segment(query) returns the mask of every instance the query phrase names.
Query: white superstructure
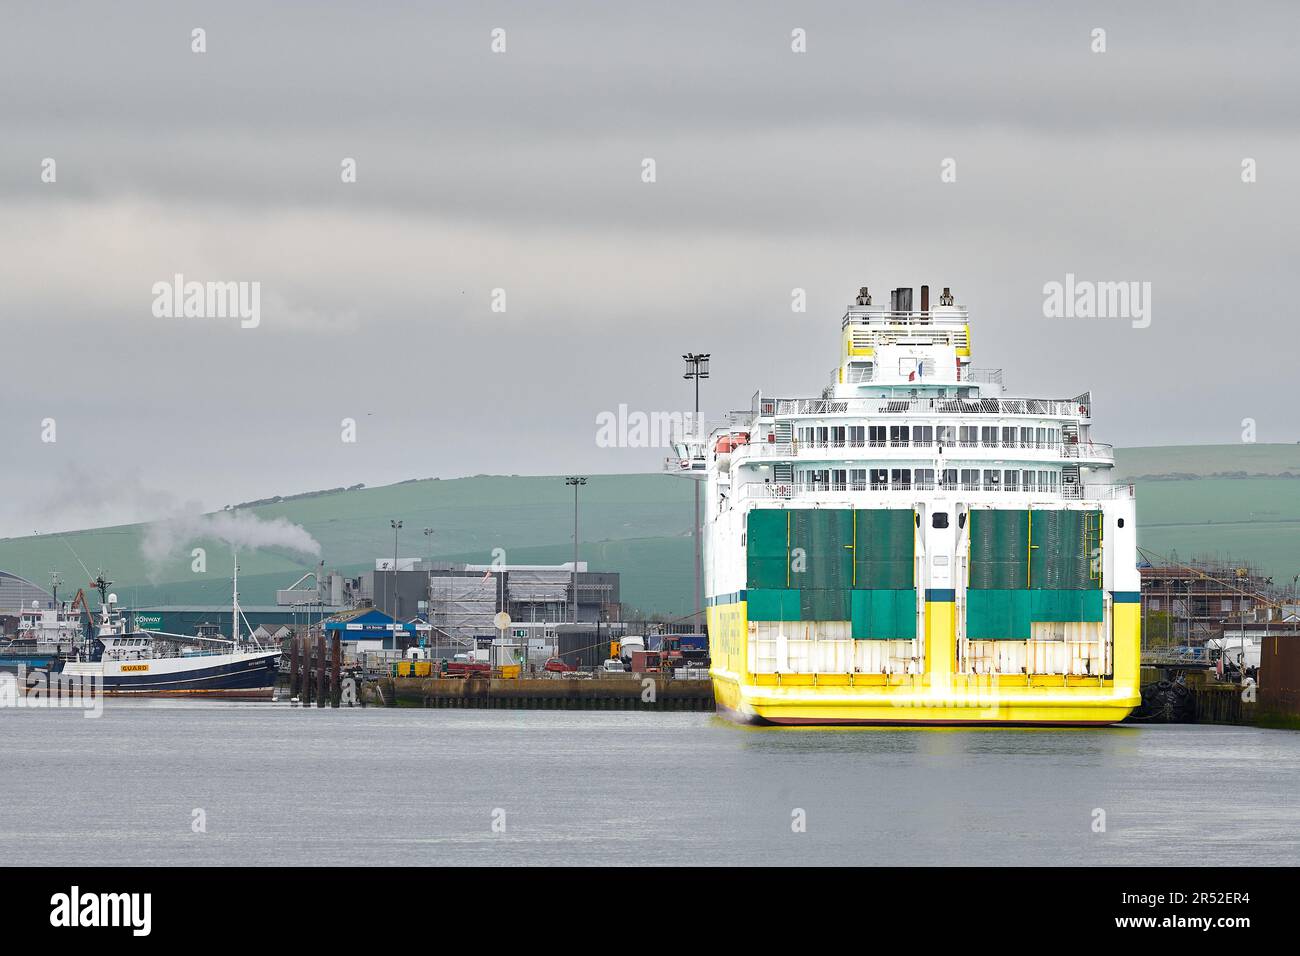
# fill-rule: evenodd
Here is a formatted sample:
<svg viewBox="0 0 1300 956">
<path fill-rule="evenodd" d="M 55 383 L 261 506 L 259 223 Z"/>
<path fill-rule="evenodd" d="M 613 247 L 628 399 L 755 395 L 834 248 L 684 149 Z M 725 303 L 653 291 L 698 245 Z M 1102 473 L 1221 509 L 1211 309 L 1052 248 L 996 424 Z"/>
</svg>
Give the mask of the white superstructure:
<svg viewBox="0 0 1300 956">
<path fill-rule="evenodd" d="M 1139 585 L 1131 485 L 1112 483 L 1113 448 L 1093 440 L 1090 394 L 1044 398 L 1008 396 L 1001 372 L 972 366 L 969 315 L 946 288 L 932 308 L 926 286 L 914 310 L 911 289 L 894 290 L 888 307 L 875 306 L 865 287 L 841 319 L 841 361 L 821 394 L 807 397 L 754 396 L 752 405 L 706 435 L 683 436 L 665 469 L 705 483 L 704 560 L 715 687 L 747 717 L 746 688 L 781 687 L 805 675 L 818 687 L 833 686 L 840 676 L 856 687 L 872 674 L 886 687 L 899 676 L 930 693 L 950 691 L 970 677 L 1035 679 L 1112 678 L 1115 674 L 1115 605 L 1134 602 Z M 789 514 L 765 517 L 751 529 L 751 515 L 772 508 Z M 997 621 L 1004 612 L 1017 618 L 1004 635 Z M 1063 547 L 1059 562 L 1036 550 Z M 978 527 L 972 588 L 972 523 Z M 1035 616 L 1085 620 L 1029 620 Z"/>
</svg>

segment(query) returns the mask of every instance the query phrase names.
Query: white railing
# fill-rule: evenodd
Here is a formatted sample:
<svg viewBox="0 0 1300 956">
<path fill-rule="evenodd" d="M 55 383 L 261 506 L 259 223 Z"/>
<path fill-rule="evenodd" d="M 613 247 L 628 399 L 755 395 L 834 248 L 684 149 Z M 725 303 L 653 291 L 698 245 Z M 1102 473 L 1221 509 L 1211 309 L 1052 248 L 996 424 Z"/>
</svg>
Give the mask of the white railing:
<svg viewBox="0 0 1300 956">
<path fill-rule="evenodd" d="M 1075 419 L 1089 417 L 1090 405 L 1082 398 L 1074 399 L 982 398 L 975 399 L 945 398 L 776 398 L 763 400 L 764 410 L 770 409 L 774 416 L 798 415 L 897 415 L 936 413 L 949 414 L 1051 417 Z"/>
<path fill-rule="evenodd" d="M 789 442 L 752 441 L 733 450 L 736 455 L 748 454 L 757 457 L 789 457 L 825 449 L 931 449 L 938 447 L 966 450 L 984 450 L 1001 452 L 1007 450 L 1025 450 L 1055 452 L 1058 458 L 1089 461 L 1114 461 L 1113 445 L 1091 442 L 1078 443 L 1039 441 L 999 441 L 988 443 L 977 441 L 948 441 L 891 439 L 879 440 L 829 439 L 797 440 Z M 1032 460 L 1041 460 L 1038 455 Z"/>
<path fill-rule="evenodd" d="M 842 331 L 852 327 L 957 327 L 964 326 L 968 321 L 968 311 L 964 308 L 946 307 L 942 313 L 916 310 L 908 311 L 895 311 L 884 308 L 859 307 L 850 309 L 842 319 Z"/>
<path fill-rule="evenodd" d="M 1004 369 L 967 368 L 959 381 L 966 382 L 1004 385 Z"/>
<path fill-rule="evenodd" d="M 1134 486 L 1130 484 L 1109 485 L 1068 483 L 1052 486 L 1036 483 L 1011 487 L 1003 485 L 985 485 L 973 482 L 955 482 L 913 481 L 890 484 L 866 481 L 838 482 L 793 482 L 745 482 L 740 487 L 739 495 L 741 499 L 772 499 L 787 500 L 850 492 L 895 492 L 940 490 L 995 494 L 999 493 L 1051 495 L 1073 500 L 1096 501 L 1130 498 L 1134 497 Z"/>
<path fill-rule="evenodd" d="M 702 457 L 667 457 L 663 465 L 663 471 L 670 474 L 695 473 L 706 471 L 706 459 Z"/>
</svg>

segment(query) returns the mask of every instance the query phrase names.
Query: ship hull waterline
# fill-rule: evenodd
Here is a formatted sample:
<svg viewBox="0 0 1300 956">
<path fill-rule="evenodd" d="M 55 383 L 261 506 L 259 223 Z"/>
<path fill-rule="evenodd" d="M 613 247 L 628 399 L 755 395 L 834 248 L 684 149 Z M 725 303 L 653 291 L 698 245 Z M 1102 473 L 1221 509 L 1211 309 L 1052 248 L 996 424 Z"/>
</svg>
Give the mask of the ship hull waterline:
<svg viewBox="0 0 1300 956">
<path fill-rule="evenodd" d="M 272 699 L 278 674 L 278 653 L 207 665 L 192 660 L 179 667 L 174 664 L 165 670 L 154 670 L 160 662 L 151 662 L 147 671 L 129 672 L 120 668 L 140 667 L 140 664 L 108 665 L 97 669 L 95 665 L 70 664 L 63 669 L 66 676 L 98 677 L 102 678 L 102 692 L 109 696 L 156 697 L 194 697 L 228 699 Z"/>
</svg>

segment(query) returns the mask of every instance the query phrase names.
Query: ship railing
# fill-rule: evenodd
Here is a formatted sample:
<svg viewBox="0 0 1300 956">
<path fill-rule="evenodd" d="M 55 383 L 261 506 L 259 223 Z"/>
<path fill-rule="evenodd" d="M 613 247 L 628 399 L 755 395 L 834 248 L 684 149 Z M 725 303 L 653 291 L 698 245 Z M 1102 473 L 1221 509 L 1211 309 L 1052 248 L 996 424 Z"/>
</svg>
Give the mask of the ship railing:
<svg viewBox="0 0 1300 956">
<path fill-rule="evenodd" d="M 1055 486 L 1037 482 L 1012 485 L 924 480 L 913 480 L 904 482 L 870 482 L 862 481 L 840 482 L 748 482 L 741 485 L 739 493 L 741 499 L 779 499 L 786 500 L 830 493 L 869 490 L 873 492 L 942 490 L 982 493 L 1025 493 L 1055 495 L 1068 500 L 1095 501 L 1114 500 L 1134 497 L 1135 492 L 1133 484 L 1118 485 L 1066 483 Z"/>
<path fill-rule="evenodd" d="M 732 453 L 739 456 L 764 457 L 789 457 L 799 451 L 800 445 L 797 441 L 782 442 L 774 441 L 750 441 L 749 443 L 739 446 Z"/>
<path fill-rule="evenodd" d="M 964 371 L 961 381 L 977 383 L 996 384 L 1000 386 L 1004 385 L 1004 370 L 1000 368 L 996 369 L 982 368 L 971 368 Z"/>
<path fill-rule="evenodd" d="M 1149 648 L 1141 652 L 1141 663 L 1145 665 L 1159 666 L 1198 665 L 1208 666 L 1210 662 L 1210 648 L 1203 646 L 1196 647 L 1190 646 L 1170 646 L 1166 647 Z"/>
<path fill-rule="evenodd" d="M 663 472 L 673 474 L 698 472 L 706 470 L 706 460 L 703 456 L 695 457 L 681 457 L 671 456 L 664 459 Z"/>
<path fill-rule="evenodd" d="M 884 308 L 859 307 L 849 309 L 842 320 L 842 331 L 855 327 L 873 326 L 894 327 L 932 327 L 938 325 L 965 325 L 968 321 L 968 312 L 965 308 L 953 307 L 946 307 L 944 312 L 937 313 L 929 310 L 896 311 Z"/>
<path fill-rule="evenodd" d="M 1087 441 L 1089 442 L 1062 442 L 1059 446 L 1061 457 L 1073 459 L 1089 459 L 1114 460 L 1114 450 L 1112 445 Z"/>
<path fill-rule="evenodd" d="M 1114 461 L 1114 450 L 1111 444 L 1092 442 L 1075 443 L 1058 441 L 1012 440 L 983 441 L 979 440 L 936 440 L 892 438 L 888 439 L 828 439 L 794 440 L 790 442 L 752 442 L 737 449 L 738 454 L 745 452 L 757 456 L 782 457 L 810 450 L 854 448 L 905 448 L 928 449 L 939 447 L 949 449 L 1027 450 L 1054 451 L 1063 459 Z"/>
<path fill-rule="evenodd" d="M 893 416 L 924 413 L 1013 416 L 1020 415 L 1040 417 L 1089 418 L 1089 405 L 1078 399 L 995 398 L 936 398 L 775 398 L 762 400 L 763 410 L 775 416 L 852 414 Z"/>
</svg>

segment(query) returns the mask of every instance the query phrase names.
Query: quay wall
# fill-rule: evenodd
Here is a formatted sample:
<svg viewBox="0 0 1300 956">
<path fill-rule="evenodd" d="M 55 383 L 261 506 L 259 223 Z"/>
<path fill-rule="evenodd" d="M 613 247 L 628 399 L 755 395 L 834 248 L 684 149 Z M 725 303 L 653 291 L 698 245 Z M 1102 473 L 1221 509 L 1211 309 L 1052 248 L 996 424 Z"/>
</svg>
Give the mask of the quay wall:
<svg viewBox="0 0 1300 956">
<path fill-rule="evenodd" d="M 715 710 L 712 681 L 675 679 L 646 675 L 643 679 L 630 675 L 622 678 L 584 679 L 548 679 L 544 678 L 500 679 L 472 678 L 468 679 L 384 678 L 366 685 L 364 692 L 368 702 L 393 706 L 500 709 L 709 711 Z"/>
</svg>

